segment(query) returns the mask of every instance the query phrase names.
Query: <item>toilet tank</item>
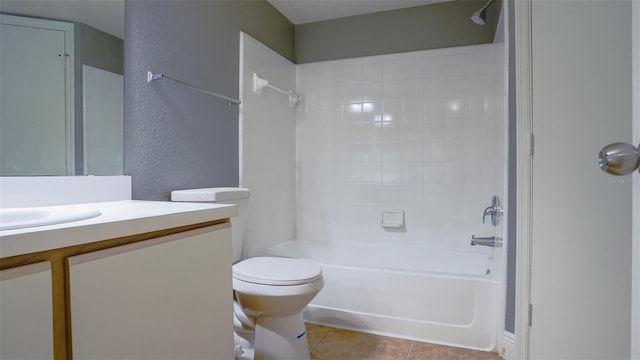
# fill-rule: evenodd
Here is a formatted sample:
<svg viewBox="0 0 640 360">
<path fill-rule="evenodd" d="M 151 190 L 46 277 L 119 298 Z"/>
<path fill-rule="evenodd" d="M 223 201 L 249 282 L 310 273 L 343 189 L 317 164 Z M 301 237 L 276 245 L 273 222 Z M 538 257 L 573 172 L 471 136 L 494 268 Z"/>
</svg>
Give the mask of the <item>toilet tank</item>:
<svg viewBox="0 0 640 360">
<path fill-rule="evenodd" d="M 233 263 L 238 262 L 241 258 L 244 239 L 244 223 L 246 211 L 250 194 L 250 190 L 246 188 L 232 187 L 219 187 L 215 188 L 206 188 L 179 190 L 172 191 L 171 196 L 171 201 L 184 202 L 204 202 L 224 204 L 233 204 L 238 206 L 238 216 L 231 218 L 232 230 Z"/>
</svg>

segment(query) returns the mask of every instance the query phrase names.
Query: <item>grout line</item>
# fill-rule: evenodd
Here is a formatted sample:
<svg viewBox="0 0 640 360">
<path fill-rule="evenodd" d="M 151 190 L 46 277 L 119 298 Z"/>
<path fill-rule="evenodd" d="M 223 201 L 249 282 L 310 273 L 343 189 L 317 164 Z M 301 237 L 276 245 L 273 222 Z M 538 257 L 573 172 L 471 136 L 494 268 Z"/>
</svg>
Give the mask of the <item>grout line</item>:
<svg viewBox="0 0 640 360">
<path fill-rule="evenodd" d="M 409 348 L 406 355 L 405 360 L 408 360 L 414 343 L 414 341 L 411 341 L 410 344 Z"/>
<path fill-rule="evenodd" d="M 329 327 L 328 327 L 329 329 L 322 337 L 314 346 L 313 349 L 309 349 L 310 353 L 318 347 L 327 336 L 329 333 L 333 331 L 333 328 Z"/>
</svg>

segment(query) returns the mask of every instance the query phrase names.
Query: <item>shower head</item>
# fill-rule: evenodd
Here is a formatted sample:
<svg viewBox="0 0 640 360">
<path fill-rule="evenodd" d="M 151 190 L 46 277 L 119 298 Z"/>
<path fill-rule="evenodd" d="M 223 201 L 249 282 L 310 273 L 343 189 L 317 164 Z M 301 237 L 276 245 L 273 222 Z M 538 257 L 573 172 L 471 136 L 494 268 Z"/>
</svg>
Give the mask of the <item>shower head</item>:
<svg viewBox="0 0 640 360">
<path fill-rule="evenodd" d="M 489 0 L 486 4 L 473 14 L 470 19 L 476 24 L 479 25 L 484 25 L 486 20 L 486 11 L 488 7 L 492 4 L 494 0 Z"/>
</svg>

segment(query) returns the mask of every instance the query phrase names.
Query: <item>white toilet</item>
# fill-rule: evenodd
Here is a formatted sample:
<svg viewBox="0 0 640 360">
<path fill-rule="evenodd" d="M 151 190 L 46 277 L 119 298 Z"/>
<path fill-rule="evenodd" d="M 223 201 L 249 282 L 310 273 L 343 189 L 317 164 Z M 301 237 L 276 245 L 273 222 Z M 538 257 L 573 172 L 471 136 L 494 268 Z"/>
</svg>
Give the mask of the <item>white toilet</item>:
<svg viewBox="0 0 640 360">
<path fill-rule="evenodd" d="M 196 189 L 173 191 L 171 195 L 171 201 L 202 202 L 211 202 L 238 205 L 239 216 L 232 218 L 233 256 L 233 276 L 236 352 L 237 358 L 250 359 L 253 352 L 254 359 L 310 359 L 308 343 L 302 312 L 305 307 L 324 286 L 321 267 L 305 260 L 275 257 L 256 257 L 241 261 L 244 226 L 243 216 L 245 213 L 250 191 L 244 188 L 203 188 Z"/>
</svg>

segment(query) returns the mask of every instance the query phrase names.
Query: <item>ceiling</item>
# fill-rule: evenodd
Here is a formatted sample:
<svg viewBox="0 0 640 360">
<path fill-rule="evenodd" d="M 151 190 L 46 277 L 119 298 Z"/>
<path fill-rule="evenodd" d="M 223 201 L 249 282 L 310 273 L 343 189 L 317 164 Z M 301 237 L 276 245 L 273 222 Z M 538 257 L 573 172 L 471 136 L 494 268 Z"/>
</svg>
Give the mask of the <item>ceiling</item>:
<svg viewBox="0 0 640 360">
<path fill-rule="evenodd" d="M 450 1 L 452 0 L 267 0 L 272 5 L 295 25 L 313 22 L 333 19 L 378 12 L 418 6 Z"/>
</svg>

